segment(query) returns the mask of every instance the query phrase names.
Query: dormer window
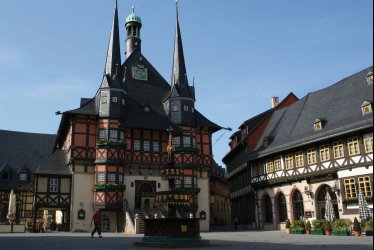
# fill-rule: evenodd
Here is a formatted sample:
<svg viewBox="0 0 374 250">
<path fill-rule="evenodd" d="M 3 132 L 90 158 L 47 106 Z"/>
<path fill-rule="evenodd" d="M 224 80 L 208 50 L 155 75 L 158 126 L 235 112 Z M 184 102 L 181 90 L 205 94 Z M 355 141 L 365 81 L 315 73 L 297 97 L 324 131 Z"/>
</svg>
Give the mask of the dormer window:
<svg viewBox="0 0 374 250">
<path fill-rule="evenodd" d="M 361 106 L 362 115 L 366 115 L 372 113 L 372 103 L 369 101 L 364 101 Z"/>
<path fill-rule="evenodd" d="M 19 176 L 19 180 L 22 181 L 27 181 L 27 173 L 20 173 Z"/>
<path fill-rule="evenodd" d="M 366 80 L 367 78 L 367 83 L 368 85 L 372 85 L 373 83 L 373 73 L 374 72 L 370 71 L 367 73 Z"/>
<path fill-rule="evenodd" d="M 317 118 L 314 123 L 314 129 L 315 131 L 319 131 L 322 130 L 322 129 L 324 126 L 326 122 L 324 119 L 318 118 Z"/>
<path fill-rule="evenodd" d="M 144 109 L 144 112 L 148 113 L 152 110 L 151 109 L 150 105 L 146 104 L 143 105 Z"/>
<path fill-rule="evenodd" d="M 263 140 L 263 144 L 265 147 L 269 145 L 270 145 L 270 144 L 272 140 L 273 139 L 269 136 L 265 136 Z"/>
<path fill-rule="evenodd" d="M 9 181 L 10 179 L 10 174 L 7 170 L 6 172 L 2 172 L 0 175 L 0 180 L 3 181 Z"/>
</svg>

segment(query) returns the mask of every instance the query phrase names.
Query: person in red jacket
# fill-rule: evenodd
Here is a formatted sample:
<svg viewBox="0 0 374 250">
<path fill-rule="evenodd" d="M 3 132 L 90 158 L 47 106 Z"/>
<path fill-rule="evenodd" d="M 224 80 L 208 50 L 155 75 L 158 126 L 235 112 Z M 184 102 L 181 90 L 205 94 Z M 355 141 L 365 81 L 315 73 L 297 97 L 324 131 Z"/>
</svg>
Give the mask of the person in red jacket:
<svg viewBox="0 0 374 250">
<path fill-rule="evenodd" d="M 96 231 L 98 232 L 99 238 L 102 238 L 101 234 L 100 223 L 100 216 L 99 211 L 95 211 L 95 213 L 92 218 L 90 226 L 92 226 L 92 222 L 93 222 L 95 227 L 91 234 L 91 238 L 93 238 Z"/>
</svg>

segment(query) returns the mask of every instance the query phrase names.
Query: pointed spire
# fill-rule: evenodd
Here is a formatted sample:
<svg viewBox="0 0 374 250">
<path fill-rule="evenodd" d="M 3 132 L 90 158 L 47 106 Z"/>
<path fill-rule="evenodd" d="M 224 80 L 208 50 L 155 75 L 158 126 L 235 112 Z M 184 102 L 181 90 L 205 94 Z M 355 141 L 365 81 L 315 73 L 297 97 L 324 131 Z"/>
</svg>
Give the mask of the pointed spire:
<svg viewBox="0 0 374 250">
<path fill-rule="evenodd" d="M 104 76 L 107 76 L 111 81 L 115 75 L 121 75 L 121 59 L 120 46 L 119 35 L 118 14 L 118 7 L 117 0 L 116 0 L 115 4 L 115 8 L 112 26 L 109 43 L 106 60 L 104 72 Z"/>
<path fill-rule="evenodd" d="M 174 45 L 173 69 L 172 74 L 172 85 L 176 85 L 179 91 L 181 96 L 186 97 L 190 97 L 188 89 L 188 85 L 187 74 L 184 57 L 183 49 L 182 40 L 179 23 L 178 4 L 178 0 L 176 2 L 176 31 Z"/>
</svg>

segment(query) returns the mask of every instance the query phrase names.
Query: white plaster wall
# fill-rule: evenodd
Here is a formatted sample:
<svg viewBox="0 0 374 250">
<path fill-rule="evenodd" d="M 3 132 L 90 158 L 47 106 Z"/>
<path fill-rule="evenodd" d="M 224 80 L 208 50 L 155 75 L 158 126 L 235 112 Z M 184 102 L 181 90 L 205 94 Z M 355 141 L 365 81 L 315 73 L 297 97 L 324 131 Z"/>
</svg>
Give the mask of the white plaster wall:
<svg viewBox="0 0 374 250">
<path fill-rule="evenodd" d="M 209 193 L 210 195 L 209 188 L 209 179 L 205 178 L 198 178 L 198 187 L 200 188 L 200 192 L 198 196 L 198 208 L 197 215 L 198 217 L 201 211 L 205 211 L 206 213 L 206 220 L 200 220 L 200 231 L 203 232 L 208 232 L 210 229 L 209 223 L 210 219 L 210 214 Z"/>
<path fill-rule="evenodd" d="M 71 230 L 74 231 L 90 231 L 94 228 L 90 228 L 90 224 L 94 211 L 93 206 L 93 183 L 94 173 L 75 173 L 72 178 L 72 191 L 71 216 L 70 214 Z M 78 210 L 85 209 L 86 215 L 84 220 L 78 220 Z"/>
<path fill-rule="evenodd" d="M 339 179 L 354 176 L 358 176 L 368 174 L 372 174 L 373 172 L 373 166 L 369 166 L 366 168 L 367 167 L 362 167 L 354 168 L 350 170 L 345 170 L 339 171 L 337 172 L 338 176 Z"/>
</svg>

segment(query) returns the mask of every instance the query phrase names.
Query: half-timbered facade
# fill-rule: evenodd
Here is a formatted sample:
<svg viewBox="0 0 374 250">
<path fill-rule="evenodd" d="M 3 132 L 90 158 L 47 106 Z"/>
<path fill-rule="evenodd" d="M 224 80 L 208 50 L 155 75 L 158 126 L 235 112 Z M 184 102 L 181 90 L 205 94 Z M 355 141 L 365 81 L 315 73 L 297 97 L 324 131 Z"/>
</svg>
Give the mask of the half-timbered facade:
<svg viewBox="0 0 374 250">
<path fill-rule="evenodd" d="M 63 112 L 55 148 L 59 147 L 66 152 L 72 172 L 71 214 L 70 218 L 71 230 L 89 230 L 89 222 L 94 210 L 100 210 L 106 222 L 104 231 L 124 231 L 126 213 L 132 214 L 137 213 L 154 214 L 154 210 L 165 210 L 157 204 L 170 204 L 172 200 L 159 202 L 164 196 L 156 197 L 156 192 L 169 191 L 169 186 L 165 171 L 169 171 L 168 164 L 168 129 L 173 128 L 174 156 L 174 163 L 179 170 L 178 179 L 175 184 L 179 189 L 176 194 L 183 188 L 194 190 L 194 199 L 186 200 L 190 207 L 195 207 L 191 211 L 197 214 L 204 210 L 209 216 L 209 171 L 213 164 L 211 135 L 221 128 L 207 119 L 195 109 L 195 88 L 189 85 L 185 63 L 179 21 L 177 17 L 172 78 L 171 84 L 167 83 L 141 52 L 141 44 L 140 33 L 142 25 L 140 17 L 133 12 L 126 18 L 126 59 L 124 64 L 121 60 L 118 15 L 116 6 L 102 80 L 95 98 L 82 98 L 80 108 Z M 209 217 L 207 221 L 201 221 L 201 230 L 209 230 Z M 79 220 L 76 215 L 82 210 L 86 212 L 86 220 Z M 181 210 L 177 214 L 182 217 L 187 213 Z"/>
<path fill-rule="evenodd" d="M 303 218 L 324 218 L 326 192 L 330 193 L 334 205 L 335 215 L 339 218 L 352 218 L 358 215 L 357 193 L 361 188 L 372 209 L 373 169 L 373 116 L 372 112 L 373 92 L 372 84 L 373 80 L 372 66 L 358 73 L 348 77 L 329 87 L 309 94 L 291 105 L 274 110 L 270 115 L 263 129 L 258 137 L 238 146 L 233 147 L 229 154 L 225 156 L 224 160 L 228 167 L 228 174 L 230 185 L 230 195 L 233 205 L 232 217 L 238 217 L 240 223 L 267 229 L 281 228 L 287 219 L 293 220 Z M 258 129 L 262 125 L 255 124 L 251 129 Z M 232 136 L 233 142 L 238 136 L 238 132 Z M 253 148 L 248 147 L 255 144 Z"/>
</svg>

